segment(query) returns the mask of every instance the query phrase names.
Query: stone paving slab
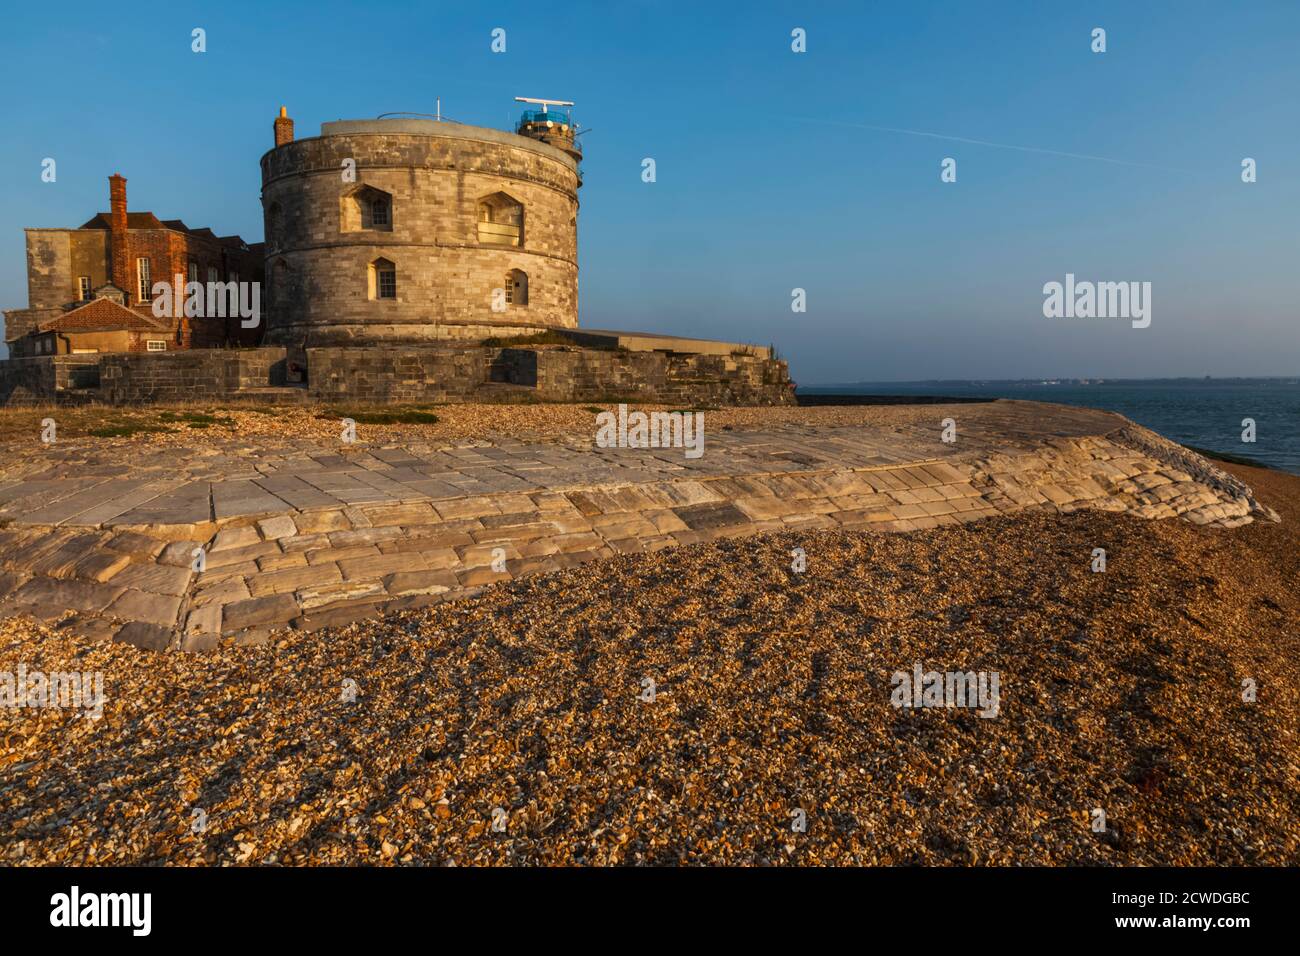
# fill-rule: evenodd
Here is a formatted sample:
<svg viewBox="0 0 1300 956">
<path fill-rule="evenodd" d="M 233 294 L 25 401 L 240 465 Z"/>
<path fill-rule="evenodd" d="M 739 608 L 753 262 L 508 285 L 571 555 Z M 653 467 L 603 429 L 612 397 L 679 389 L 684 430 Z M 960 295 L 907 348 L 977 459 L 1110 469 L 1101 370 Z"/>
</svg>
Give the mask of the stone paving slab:
<svg viewBox="0 0 1300 956">
<path fill-rule="evenodd" d="M 0 616 L 26 613 L 49 618 L 75 611 L 74 627 L 89 640 L 111 638 L 149 649 L 207 650 L 222 640 L 259 644 L 284 625 L 308 630 L 469 594 L 486 585 L 612 556 L 779 530 L 828 528 L 899 533 L 973 521 L 1026 508 L 1093 508 L 1231 527 L 1269 513 L 1240 482 L 1191 453 L 1109 413 L 1002 402 L 963 409 L 960 441 L 947 445 L 935 437 L 939 429 L 783 426 L 707 434 L 704 457 L 686 460 L 679 449 L 596 449 L 590 437 L 535 444 L 511 439 L 434 447 L 420 444 L 329 449 L 293 442 L 166 451 L 133 448 L 128 463 L 92 446 L 61 449 L 45 458 L 17 456 L 0 469 L 0 586 Z M 202 548 L 203 569 L 193 569 L 193 549 Z"/>
</svg>

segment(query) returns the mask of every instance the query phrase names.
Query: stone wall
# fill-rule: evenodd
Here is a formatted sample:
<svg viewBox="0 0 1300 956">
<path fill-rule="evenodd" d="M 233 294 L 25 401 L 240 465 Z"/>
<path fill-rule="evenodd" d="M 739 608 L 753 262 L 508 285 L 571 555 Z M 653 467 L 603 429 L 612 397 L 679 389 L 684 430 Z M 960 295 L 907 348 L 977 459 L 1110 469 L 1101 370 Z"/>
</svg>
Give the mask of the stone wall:
<svg viewBox="0 0 1300 956">
<path fill-rule="evenodd" d="M 6 309 L 4 335 L 6 342 L 12 342 L 34 329 L 38 322 L 60 314 L 66 306 L 77 299 L 75 280 L 71 275 L 73 258 L 69 230 L 51 229 L 27 229 L 25 232 L 29 305 L 26 309 Z"/>
<path fill-rule="evenodd" d="M 784 362 L 750 355 L 710 355 L 583 348 L 463 347 L 436 348 L 316 348 L 305 350 L 308 384 L 299 396 L 321 401 L 384 404 L 495 401 L 592 402 L 635 401 L 697 406 L 794 404 L 794 391 Z M 162 404 L 229 399 L 244 390 L 286 385 L 287 347 L 262 347 L 253 349 L 49 356 L 0 361 L 0 406 L 96 401 L 108 405 Z M 293 359 L 302 363 L 302 352 L 294 351 Z"/>
<path fill-rule="evenodd" d="M 617 399 L 691 405 L 763 405 L 794 404 L 794 391 L 784 362 L 747 355 L 728 356 L 568 348 L 466 348 L 388 349 L 319 348 L 306 350 L 311 395 L 319 400 L 388 403 L 480 401 L 490 396 L 489 385 L 515 385 L 527 390 L 515 394 L 550 402 L 608 401 Z"/>
<path fill-rule="evenodd" d="M 59 391 L 79 391 L 96 381 L 100 356 L 94 355 L 52 356 L 17 358 L 0 361 L 0 406 L 26 406 L 54 404 L 59 400 Z"/>
<path fill-rule="evenodd" d="M 100 364 L 100 386 L 97 400 L 112 405 L 189 402 L 224 398 L 241 389 L 284 384 L 286 349 L 265 347 L 254 349 L 224 350 L 194 350 L 168 353 L 124 354 L 104 354 L 96 357 Z"/>
<path fill-rule="evenodd" d="M 489 371 L 493 353 L 499 351 L 485 348 L 367 349 L 317 348 L 307 350 L 309 389 L 312 397 L 325 401 L 387 404 L 456 401 L 472 395 L 478 387 L 489 381 Z"/>
<path fill-rule="evenodd" d="M 15 406 L 24 406 L 50 403 L 54 402 L 55 386 L 55 361 L 53 357 L 35 358 L 37 357 L 9 359 L 0 363 L 0 403 Z"/>
<path fill-rule="evenodd" d="M 746 355 L 711 355 L 667 352 L 581 349 L 555 349 L 536 351 L 536 384 L 538 391 L 552 401 L 583 401 L 619 397 L 689 405 L 765 405 L 794 404 L 794 392 L 785 362 Z"/>
</svg>

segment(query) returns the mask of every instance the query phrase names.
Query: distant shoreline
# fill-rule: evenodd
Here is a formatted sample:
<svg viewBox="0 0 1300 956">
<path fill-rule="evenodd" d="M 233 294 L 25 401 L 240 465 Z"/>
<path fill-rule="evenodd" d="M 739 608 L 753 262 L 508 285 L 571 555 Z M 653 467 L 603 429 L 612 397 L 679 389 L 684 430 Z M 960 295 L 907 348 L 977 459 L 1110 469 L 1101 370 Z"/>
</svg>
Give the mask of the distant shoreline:
<svg viewBox="0 0 1300 956">
<path fill-rule="evenodd" d="M 1050 377 L 1007 379 L 937 379 L 851 382 L 800 385 L 799 390 L 812 392 L 828 389 L 840 390 L 847 389 L 906 387 L 1044 387 L 1080 386 L 1087 387 L 1113 385 L 1131 387 L 1135 385 L 1161 385 L 1228 386 L 1250 384 L 1300 385 L 1300 375 L 1250 377 L 1194 377 L 1190 376 L 1143 378 L 1081 377 Z"/>
</svg>

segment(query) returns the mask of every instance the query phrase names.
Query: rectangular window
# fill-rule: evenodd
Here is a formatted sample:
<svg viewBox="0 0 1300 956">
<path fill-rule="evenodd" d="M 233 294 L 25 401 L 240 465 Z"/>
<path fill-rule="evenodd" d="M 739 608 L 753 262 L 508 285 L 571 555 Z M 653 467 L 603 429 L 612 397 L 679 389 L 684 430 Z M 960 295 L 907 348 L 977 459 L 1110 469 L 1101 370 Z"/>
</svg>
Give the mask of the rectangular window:
<svg viewBox="0 0 1300 956">
<path fill-rule="evenodd" d="M 166 351 L 167 347 L 167 344 L 165 340 L 147 340 L 147 351 L 154 352 Z"/>
<path fill-rule="evenodd" d="M 78 280 L 79 290 L 79 297 L 81 301 L 88 301 L 91 297 L 91 281 L 89 276 L 80 276 Z"/>
<path fill-rule="evenodd" d="M 381 200 L 375 200 L 372 204 L 372 225 L 387 225 L 389 221 L 387 201 Z"/>
<path fill-rule="evenodd" d="M 199 267 L 196 261 L 189 261 L 187 269 L 187 281 L 192 282 L 197 282 L 199 277 Z"/>
<path fill-rule="evenodd" d="M 229 281 L 233 283 L 239 281 L 239 275 L 237 271 L 231 270 L 229 273 Z"/>
<path fill-rule="evenodd" d="M 137 263 L 138 285 L 138 297 L 139 301 L 146 302 L 151 300 L 150 261 L 148 258 L 138 258 Z"/>
<path fill-rule="evenodd" d="M 219 269 L 214 266 L 208 266 L 208 282 L 219 282 L 220 280 Z"/>
<path fill-rule="evenodd" d="M 395 270 L 379 270 L 377 274 L 378 290 L 378 298 L 396 299 L 396 275 Z"/>
</svg>

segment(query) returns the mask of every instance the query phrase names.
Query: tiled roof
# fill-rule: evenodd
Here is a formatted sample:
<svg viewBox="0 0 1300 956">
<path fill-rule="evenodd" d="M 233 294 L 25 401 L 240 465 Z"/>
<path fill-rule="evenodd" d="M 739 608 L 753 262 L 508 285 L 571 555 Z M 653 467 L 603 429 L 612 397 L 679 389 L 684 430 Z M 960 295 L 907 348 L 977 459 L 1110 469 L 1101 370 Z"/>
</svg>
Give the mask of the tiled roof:
<svg viewBox="0 0 1300 956">
<path fill-rule="evenodd" d="M 246 247 L 252 252 L 263 244 L 246 244 L 238 234 L 219 237 L 208 227 L 190 228 L 181 219 L 160 220 L 150 212 L 128 212 L 128 229 L 167 229 L 206 239 L 212 239 L 229 248 L 242 249 Z M 81 226 L 80 229 L 109 229 L 111 214 L 101 212 Z"/>
<path fill-rule="evenodd" d="M 127 223 L 128 229 L 155 229 L 168 228 L 150 212 L 127 212 Z M 83 229 L 110 229 L 111 213 L 101 212 L 78 228 Z"/>
<path fill-rule="evenodd" d="M 41 332 L 56 331 L 65 332 L 117 330 L 121 329 L 139 331 L 164 332 L 169 330 L 167 325 L 150 315 L 146 316 L 106 298 L 98 298 L 61 315 L 41 322 L 38 327 Z"/>
</svg>

